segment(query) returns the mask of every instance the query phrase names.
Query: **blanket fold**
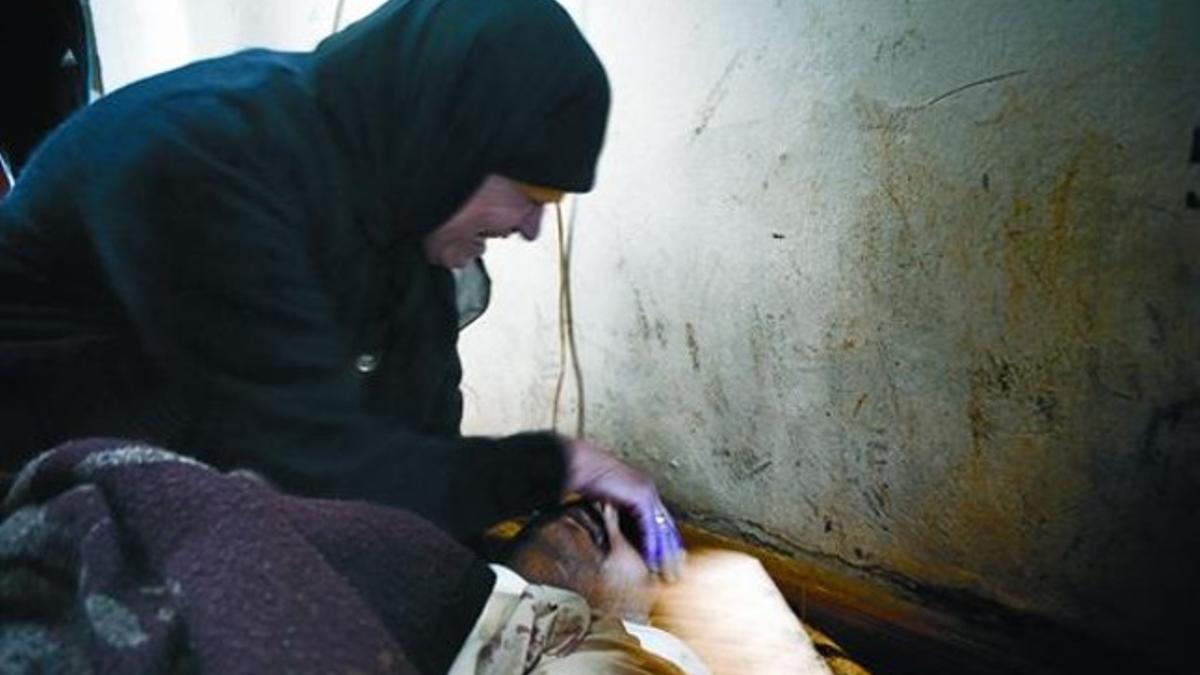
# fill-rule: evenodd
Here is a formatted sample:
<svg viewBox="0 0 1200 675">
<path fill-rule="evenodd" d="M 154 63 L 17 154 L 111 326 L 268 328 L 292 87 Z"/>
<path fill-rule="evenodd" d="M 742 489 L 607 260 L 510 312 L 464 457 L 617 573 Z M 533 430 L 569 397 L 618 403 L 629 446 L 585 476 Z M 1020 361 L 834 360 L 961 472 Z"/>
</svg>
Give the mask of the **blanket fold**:
<svg viewBox="0 0 1200 675">
<path fill-rule="evenodd" d="M 91 439 L 65 444 L 40 456 L 18 475 L 4 503 L 0 534 L 0 672 L 261 673 L 441 673 L 448 668 L 490 593 L 495 577 L 485 564 L 443 532 L 409 512 L 364 503 L 291 498 L 248 474 L 223 474 L 196 461 L 152 446 L 111 439 Z"/>
</svg>

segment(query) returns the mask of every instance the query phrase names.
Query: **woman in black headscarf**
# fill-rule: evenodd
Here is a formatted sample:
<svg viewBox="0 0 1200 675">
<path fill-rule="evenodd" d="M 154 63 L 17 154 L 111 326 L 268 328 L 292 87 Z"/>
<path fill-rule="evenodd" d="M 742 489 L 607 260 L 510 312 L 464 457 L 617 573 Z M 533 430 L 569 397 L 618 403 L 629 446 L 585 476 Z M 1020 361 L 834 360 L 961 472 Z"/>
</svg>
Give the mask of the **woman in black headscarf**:
<svg viewBox="0 0 1200 675">
<path fill-rule="evenodd" d="M 636 520 L 652 567 L 678 559 L 679 538 L 650 480 L 593 443 L 540 432 L 495 439 L 461 437 L 457 330 L 486 304 L 486 277 L 477 261 L 487 236 L 536 235 L 542 201 L 590 189 L 607 118 L 608 86 L 602 67 L 565 12 L 550 0 L 394 0 L 305 55 L 255 50 L 196 64 L 128 86 L 69 119 L 35 154 L 0 209 L 0 445 L 5 469 L 66 438 L 100 435 L 138 437 L 226 466 L 253 468 L 294 493 L 371 501 L 415 509 L 460 538 L 469 538 L 499 519 L 555 501 L 567 490 L 615 502 Z M 458 285 L 449 267 L 464 268 Z"/>
</svg>

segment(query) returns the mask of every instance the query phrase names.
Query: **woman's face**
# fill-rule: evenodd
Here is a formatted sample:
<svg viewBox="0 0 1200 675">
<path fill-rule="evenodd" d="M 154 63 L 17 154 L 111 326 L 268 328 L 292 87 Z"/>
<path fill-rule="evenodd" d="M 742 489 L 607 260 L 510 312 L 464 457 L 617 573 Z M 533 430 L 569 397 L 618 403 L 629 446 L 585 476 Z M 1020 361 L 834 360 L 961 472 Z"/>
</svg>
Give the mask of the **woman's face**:
<svg viewBox="0 0 1200 675">
<path fill-rule="evenodd" d="M 453 269 L 465 267 L 484 254 L 487 239 L 505 237 L 518 232 L 525 240 L 532 241 L 538 236 L 544 203 L 557 200 L 562 194 L 553 190 L 526 185 L 498 175 L 489 175 L 469 199 L 448 220 L 424 237 L 422 244 L 424 254 L 431 264 Z"/>
</svg>

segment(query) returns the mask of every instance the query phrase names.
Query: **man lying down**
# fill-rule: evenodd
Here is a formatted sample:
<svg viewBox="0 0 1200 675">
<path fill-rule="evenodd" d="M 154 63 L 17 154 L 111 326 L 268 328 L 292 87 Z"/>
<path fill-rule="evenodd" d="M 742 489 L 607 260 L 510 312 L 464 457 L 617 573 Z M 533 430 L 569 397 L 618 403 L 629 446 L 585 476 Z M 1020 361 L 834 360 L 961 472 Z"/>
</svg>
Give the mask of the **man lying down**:
<svg viewBox="0 0 1200 675">
<path fill-rule="evenodd" d="M 113 440 L 83 440 L 63 445 L 42 455 L 19 474 L 3 504 L 0 526 L 0 672 L 237 673 L 706 673 L 682 642 L 647 627 L 633 627 L 653 653 L 627 631 L 621 617 L 646 618 L 650 575 L 621 532 L 614 511 L 580 503 L 537 518 L 513 544 L 507 567 L 491 567 L 438 529 L 409 512 L 361 503 L 302 499 L 281 494 L 251 475 L 220 473 L 194 460 L 152 447 Z"/>
<path fill-rule="evenodd" d="M 495 556 L 506 564 L 491 566 L 497 575 L 497 585 L 450 671 L 451 675 L 481 672 L 512 673 L 529 672 L 550 675 L 561 673 L 709 673 L 701 661 L 681 640 L 648 624 L 655 594 L 654 579 L 641 557 L 621 530 L 616 508 L 577 500 L 536 516 Z M 541 658 L 526 651 L 532 642 L 540 644 Z M 529 635 L 540 636 L 531 641 L 521 636 Z"/>
</svg>

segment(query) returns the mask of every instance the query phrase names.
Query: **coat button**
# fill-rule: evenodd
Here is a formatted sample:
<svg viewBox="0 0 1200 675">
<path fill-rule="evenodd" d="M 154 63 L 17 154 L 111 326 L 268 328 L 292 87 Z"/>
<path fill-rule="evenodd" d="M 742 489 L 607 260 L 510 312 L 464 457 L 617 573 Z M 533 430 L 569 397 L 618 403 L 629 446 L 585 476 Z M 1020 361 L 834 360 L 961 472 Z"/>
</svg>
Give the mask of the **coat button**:
<svg viewBox="0 0 1200 675">
<path fill-rule="evenodd" d="M 362 374 L 368 374 L 373 372 L 378 368 L 379 359 L 376 355 L 369 353 L 365 353 L 358 356 L 355 361 L 355 369 Z"/>
</svg>

